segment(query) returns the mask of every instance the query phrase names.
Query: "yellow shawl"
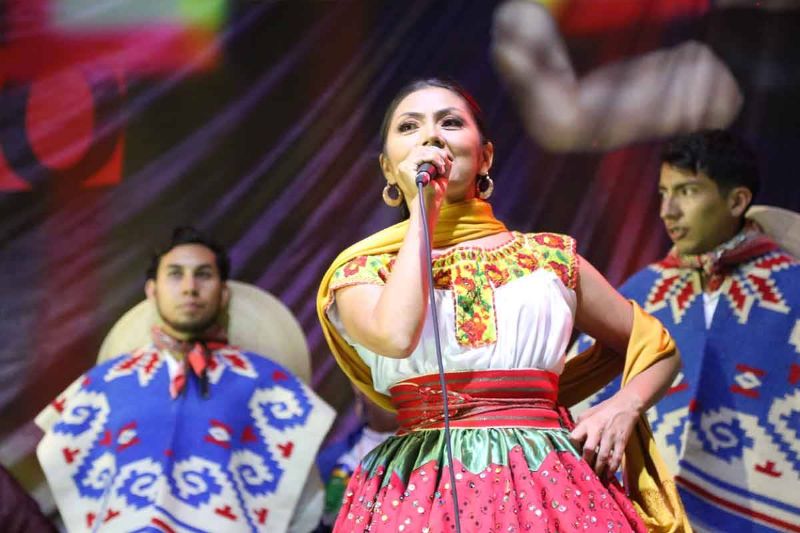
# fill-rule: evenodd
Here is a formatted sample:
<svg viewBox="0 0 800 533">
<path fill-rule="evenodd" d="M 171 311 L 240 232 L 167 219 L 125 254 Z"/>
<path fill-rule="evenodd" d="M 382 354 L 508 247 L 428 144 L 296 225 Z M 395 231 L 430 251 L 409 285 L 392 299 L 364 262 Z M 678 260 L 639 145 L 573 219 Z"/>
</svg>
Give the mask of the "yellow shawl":
<svg viewBox="0 0 800 533">
<path fill-rule="evenodd" d="M 631 497 L 649 529 L 656 532 L 691 532 L 674 484 L 659 455 L 646 419 L 642 416 L 626 448 L 625 470 Z M 378 232 L 346 249 L 336 258 L 323 277 L 317 296 L 317 311 L 325 337 L 333 354 L 343 371 L 364 394 L 383 408 L 393 410 L 388 397 L 374 390 L 370 370 L 352 346 L 348 344 L 327 317 L 326 310 L 333 300 L 330 283 L 336 270 L 358 256 L 397 253 L 408 229 L 408 220 Z M 481 200 L 475 199 L 462 203 L 445 205 L 440 212 L 432 240 L 435 249 L 507 231 L 506 227 L 493 216 L 491 205 Z M 568 362 L 560 380 L 560 400 L 568 406 L 589 396 L 604 386 L 622 370 L 622 358 L 596 345 Z M 656 362 L 674 353 L 676 348 L 669 334 L 657 320 L 644 312 L 634 303 L 634 324 L 624 364 L 623 384 Z"/>
<path fill-rule="evenodd" d="M 559 381 L 559 402 L 570 407 L 593 394 L 622 372 L 622 386 L 655 363 L 675 353 L 677 349 L 669 333 L 657 319 L 647 313 L 635 302 L 631 301 L 634 313 L 633 325 L 625 359 L 596 343 L 590 348 L 568 361 Z M 691 533 L 692 529 L 689 523 L 672 476 L 660 456 L 647 419 L 643 414 L 636 425 L 626 447 L 623 466 L 626 487 L 633 502 L 649 531 L 661 533 Z"/>
</svg>

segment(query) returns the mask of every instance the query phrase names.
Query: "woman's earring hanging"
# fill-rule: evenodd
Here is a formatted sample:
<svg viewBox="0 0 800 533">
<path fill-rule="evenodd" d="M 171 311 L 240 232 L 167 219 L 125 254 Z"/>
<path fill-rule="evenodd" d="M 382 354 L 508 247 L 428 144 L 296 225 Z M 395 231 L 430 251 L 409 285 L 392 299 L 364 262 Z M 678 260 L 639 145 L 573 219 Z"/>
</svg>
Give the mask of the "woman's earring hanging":
<svg viewBox="0 0 800 533">
<path fill-rule="evenodd" d="M 401 205 L 403 201 L 403 194 L 399 187 L 395 184 L 387 183 L 383 190 L 382 195 L 383 200 L 385 204 L 391 207 L 397 207 Z"/>
<path fill-rule="evenodd" d="M 477 195 L 480 199 L 486 200 L 493 194 L 494 184 L 492 179 L 488 174 L 479 176 L 476 183 Z"/>
</svg>

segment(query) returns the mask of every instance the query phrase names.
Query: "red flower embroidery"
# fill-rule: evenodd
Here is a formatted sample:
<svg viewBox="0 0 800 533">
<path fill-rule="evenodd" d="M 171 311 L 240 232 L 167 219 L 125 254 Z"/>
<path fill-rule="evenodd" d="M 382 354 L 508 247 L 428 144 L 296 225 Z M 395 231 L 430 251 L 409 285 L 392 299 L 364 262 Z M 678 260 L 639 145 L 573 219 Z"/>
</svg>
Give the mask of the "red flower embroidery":
<svg viewBox="0 0 800 533">
<path fill-rule="evenodd" d="M 549 262 L 548 267 L 555 273 L 556 273 L 564 284 L 564 285 L 569 287 L 570 281 L 570 274 L 568 266 L 564 264 L 556 262 Z"/>
<path fill-rule="evenodd" d="M 478 316 L 473 316 L 472 319 L 464 321 L 461 325 L 463 331 L 469 340 L 469 344 L 477 344 L 482 341 L 484 333 L 486 330 L 486 326 Z"/>
<path fill-rule="evenodd" d="M 344 276 L 349 277 L 355 275 L 364 267 L 366 266 L 367 256 L 359 256 L 346 264 L 343 270 Z"/>
<path fill-rule="evenodd" d="M 434 284 L 436 288 L 443 289 L 447 289 L 451 287 L 452 283 L 452 279 L 451 270 L 447 268 L 443 268 L 434 272 Z"/>
<path fill-rule="evenodd" d="M 566 245 L 565 240 L 562 236 L 556 234 L 548 233 L 539 233 L 533 235 L 534 240 L 539 244 L 554 248 L 564 249 Z"/>
<path fill-rule="evenodd" d="M 475 290 L 476 286 L 474 281 L 470 278 L 458 275 L 455 280 L 455 284 L 463 288 L 467 292 L 471 292 Z"/>
<path fill-rule="evenodd" d="M 489 264 L 485 265 L 485 269 L 487 276 L 493 285 L 496 287 L 500 286 L 507 282 L 509 278 L 509 273 L 507 269 L 503 269 L 494 264 Z"/>
<path fill-rule="evenodd" d="M 537 263 L 536 259 L 532 255 L 524 253 L 517 253 L 517 262 L 520 267 L 526 270 L 531 271 L 537 269 Z"/>
</svg>

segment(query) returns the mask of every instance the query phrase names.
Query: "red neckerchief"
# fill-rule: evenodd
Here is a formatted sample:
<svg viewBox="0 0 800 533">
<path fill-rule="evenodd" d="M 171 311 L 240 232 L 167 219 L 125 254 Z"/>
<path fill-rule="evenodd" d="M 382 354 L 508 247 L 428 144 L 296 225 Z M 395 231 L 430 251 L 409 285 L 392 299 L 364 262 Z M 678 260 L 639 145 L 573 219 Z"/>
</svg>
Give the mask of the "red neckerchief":
<svg viewBox="0 0 800 533">
<path fill-rule="evenodd" d="M 208 398 L 209 392 L 207 371 L 213 351 L 227 346 L 227 336 L 225 330 L 220 326 L 215 326 L 196 339 L 188 340 L 182 340 L 176 339 L 165 332 L 158 325 L 154 325 L 151 330 L 153 342 L 158 350 L 168 350 L 174 353 L 183 355 L 183 360 L 178 367 L 178 371 L 170 383 L 170 393 L 173 400 L 185 390 L 186 377 L 190 369 L 200 380 L 202 394 L 204 398 Z"/>
<path fill-rule="evenodd" d="M 729 273 L 739 264 L 748 260 L 765 254 L 779 248 L 778 244 L 760 230 L 757 224 L 751 221 L 747 221 L 744 228 L 734 237 L 710 251 L 702 254 L 694 255 L 679 255 L 674 246 L 667 256 L 660 264 L 665 267 L 678 268 L 685 268 L 702 271 L 706 275 L 708 291 L 712 292 L 718 290 Z"/>
</svg>

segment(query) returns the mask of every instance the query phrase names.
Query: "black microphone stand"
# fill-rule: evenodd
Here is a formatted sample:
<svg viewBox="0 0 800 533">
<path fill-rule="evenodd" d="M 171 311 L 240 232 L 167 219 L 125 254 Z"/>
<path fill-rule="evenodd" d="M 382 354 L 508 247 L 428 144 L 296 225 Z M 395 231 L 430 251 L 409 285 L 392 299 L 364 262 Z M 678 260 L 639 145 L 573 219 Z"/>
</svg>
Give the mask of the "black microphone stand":
<svg viewBox="0 0 800 533">
<path fill-rule="evenodd" d="M 418 196 L 423 225 L 424 246 L 426 254 L 426 259 L 429 296 L 429 307 L 431 311 L 435 342 L 436 356 L 438 367 L 440 384 L 443 403 L 444 425 L 444 437 L 453 497 L 453 507 L 456 533 L 461 533 L 458 500 L 454 465 L 452 455 L 449 420 L 449 410 L 447 390 L 444 374 L 444 369 L 439 332 L 438 315 L 435 301 L 434 282 L 432 268 L 432 250 L 423 191 L 426 182 L 424 172 L 417 175 L 416 183 L 418 190 Z"/>
</svg>

